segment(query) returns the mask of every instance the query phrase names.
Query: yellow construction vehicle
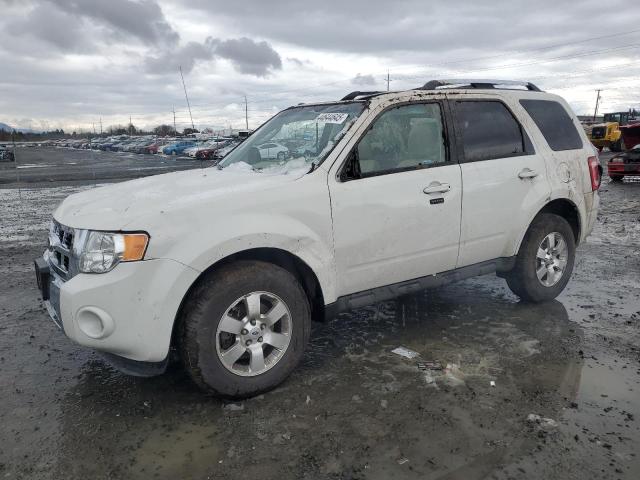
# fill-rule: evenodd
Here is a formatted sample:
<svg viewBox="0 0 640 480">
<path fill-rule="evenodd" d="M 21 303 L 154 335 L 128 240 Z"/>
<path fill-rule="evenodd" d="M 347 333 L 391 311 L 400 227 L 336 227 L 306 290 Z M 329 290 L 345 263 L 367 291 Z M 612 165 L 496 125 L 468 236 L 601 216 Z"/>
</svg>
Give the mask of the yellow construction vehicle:
<svg viewBox="0 0 640 480">
<path fill-rule="evenodd" d="M 628 123 L 630 116 L 630 112 L 617 112 L 604 114 L 603 123 L 596 124 L 591 126 L 591 131 L 587 133 L 592 144 L 600 151 L 605 147 L 614 152 L 619 152 L 623 150 L 624 146 L 621 132 L 619 127 Z"/>
</svg>

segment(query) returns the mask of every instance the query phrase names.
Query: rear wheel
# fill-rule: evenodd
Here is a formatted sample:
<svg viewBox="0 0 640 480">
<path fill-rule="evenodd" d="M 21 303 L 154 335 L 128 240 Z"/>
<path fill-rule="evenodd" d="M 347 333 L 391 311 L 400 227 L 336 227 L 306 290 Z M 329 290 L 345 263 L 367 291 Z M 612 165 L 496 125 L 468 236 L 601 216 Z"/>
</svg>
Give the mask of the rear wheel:
<svg viewBox="0 0 640 480">
<path fill-rule="evenodd" d="M 270 390 L 285 380 L 301 360 L 309 336 L 311 319 L 309 303 L 302 287 L 289 271 L 269 263 L 257 261 L 239 261 L 223 267 L 211 274 L 191 293 L 181 319 L 181 355 L 186 369 L 195 382 L 202 388 L 219 396 L 230 398 L 239 398 L 251 396 Z"/>
<path fill-rule="evenodd" d="M 568 222 L 563 218 L 554 214 L 543 213 L 537 216 L 529 227 L 519 251 L 514 269 L 505 276 L 510 289 L 524 301 L 541 302 L 552 300 L 562 292 L 569 280 L 573 269 L 575 254 L 575 241 L 574 234 Z"/>
</svg>

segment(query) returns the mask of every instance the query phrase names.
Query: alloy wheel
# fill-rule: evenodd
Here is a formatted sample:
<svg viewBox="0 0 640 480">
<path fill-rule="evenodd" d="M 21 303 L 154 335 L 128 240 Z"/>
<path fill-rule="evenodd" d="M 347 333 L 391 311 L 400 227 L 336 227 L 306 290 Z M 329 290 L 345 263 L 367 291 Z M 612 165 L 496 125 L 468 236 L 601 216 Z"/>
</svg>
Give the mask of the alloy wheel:
<svg viewBox="0 0 640 480">
<path fill-rule="evenodd" d="M 563 235 L 557 232 L 553 232 L 545 236 L 538 248 L 536 255 L 536 275 L 541 284 L 546 287 L 551 287 L 558 283 L 563 275 L 567 264 L 568 256 L 568 247 Z"/>
<path fill-rule="evenodd" d="M 225 312 L 218 325 L 215 339 L 216 351 L 223 366 L 234 374 L 242 376 L 254 376 L 262 374 L 274 366 L 282 359 L 290 344 L 292 329 L 291 313 L 285 302 L 275 294 L 262 291 L 250 293 L 235 300 Z"/>
</svg>

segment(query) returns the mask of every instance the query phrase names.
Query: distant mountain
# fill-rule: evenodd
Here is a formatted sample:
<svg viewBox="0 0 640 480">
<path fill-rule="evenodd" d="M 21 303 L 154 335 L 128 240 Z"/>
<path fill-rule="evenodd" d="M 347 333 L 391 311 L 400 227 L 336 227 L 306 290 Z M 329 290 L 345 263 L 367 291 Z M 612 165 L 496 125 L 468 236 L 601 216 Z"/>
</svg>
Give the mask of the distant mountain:
<svg viewBox="0 0 640 480">
<path fill-rule="evenodd" d="M 16 128 L 16 131 L 24 133 L 41 133 L 41 131 L 37 130 L 30 129 L 24 128 Z M 4 130 L 10 132 L 14 130 L 14 128 L 4 123 L 0 122 L 0 130 Z"/>
</svg>

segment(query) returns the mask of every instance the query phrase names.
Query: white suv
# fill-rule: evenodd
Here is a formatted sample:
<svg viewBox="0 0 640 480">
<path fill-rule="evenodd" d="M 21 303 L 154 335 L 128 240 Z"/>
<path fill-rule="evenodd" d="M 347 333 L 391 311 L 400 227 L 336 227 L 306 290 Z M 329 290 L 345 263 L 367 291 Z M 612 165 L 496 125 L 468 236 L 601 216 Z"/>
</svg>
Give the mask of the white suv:
<svg viewBox="0 0 640 480">
<path fill-rule="evenodd" d="M 266 391 L 283 381 L 301 360 L 312 322 L 342 311 L 473 276 L 496 272 L 522 300 L 538 302 L 555 298 L 566 286 L 574 265 L 575 247 L 590 233 L 596 217 L 601 166 L 575 115 L 560 97 L 542 92 L 529 82 L 431 81 L 419 89 L 397 92 L 353 92 L 339 101 L 291 107 L 276 115 L 227 156 L 218 167 L 165 174 L 104 187 L 69 196 L 55 211 L 45 255 L 36 261 L 37 279 L 51 316 L 69 338 L 82 345 L 100 350 L 123 371 L 144 376 L 164 372 L 171 348 L 179 353 L 194 382 L 209 391 L 225 397 L 244 397 Z M 261 158 L 261 147 L 271 141 L 303 156 Z"/>
</svg>

